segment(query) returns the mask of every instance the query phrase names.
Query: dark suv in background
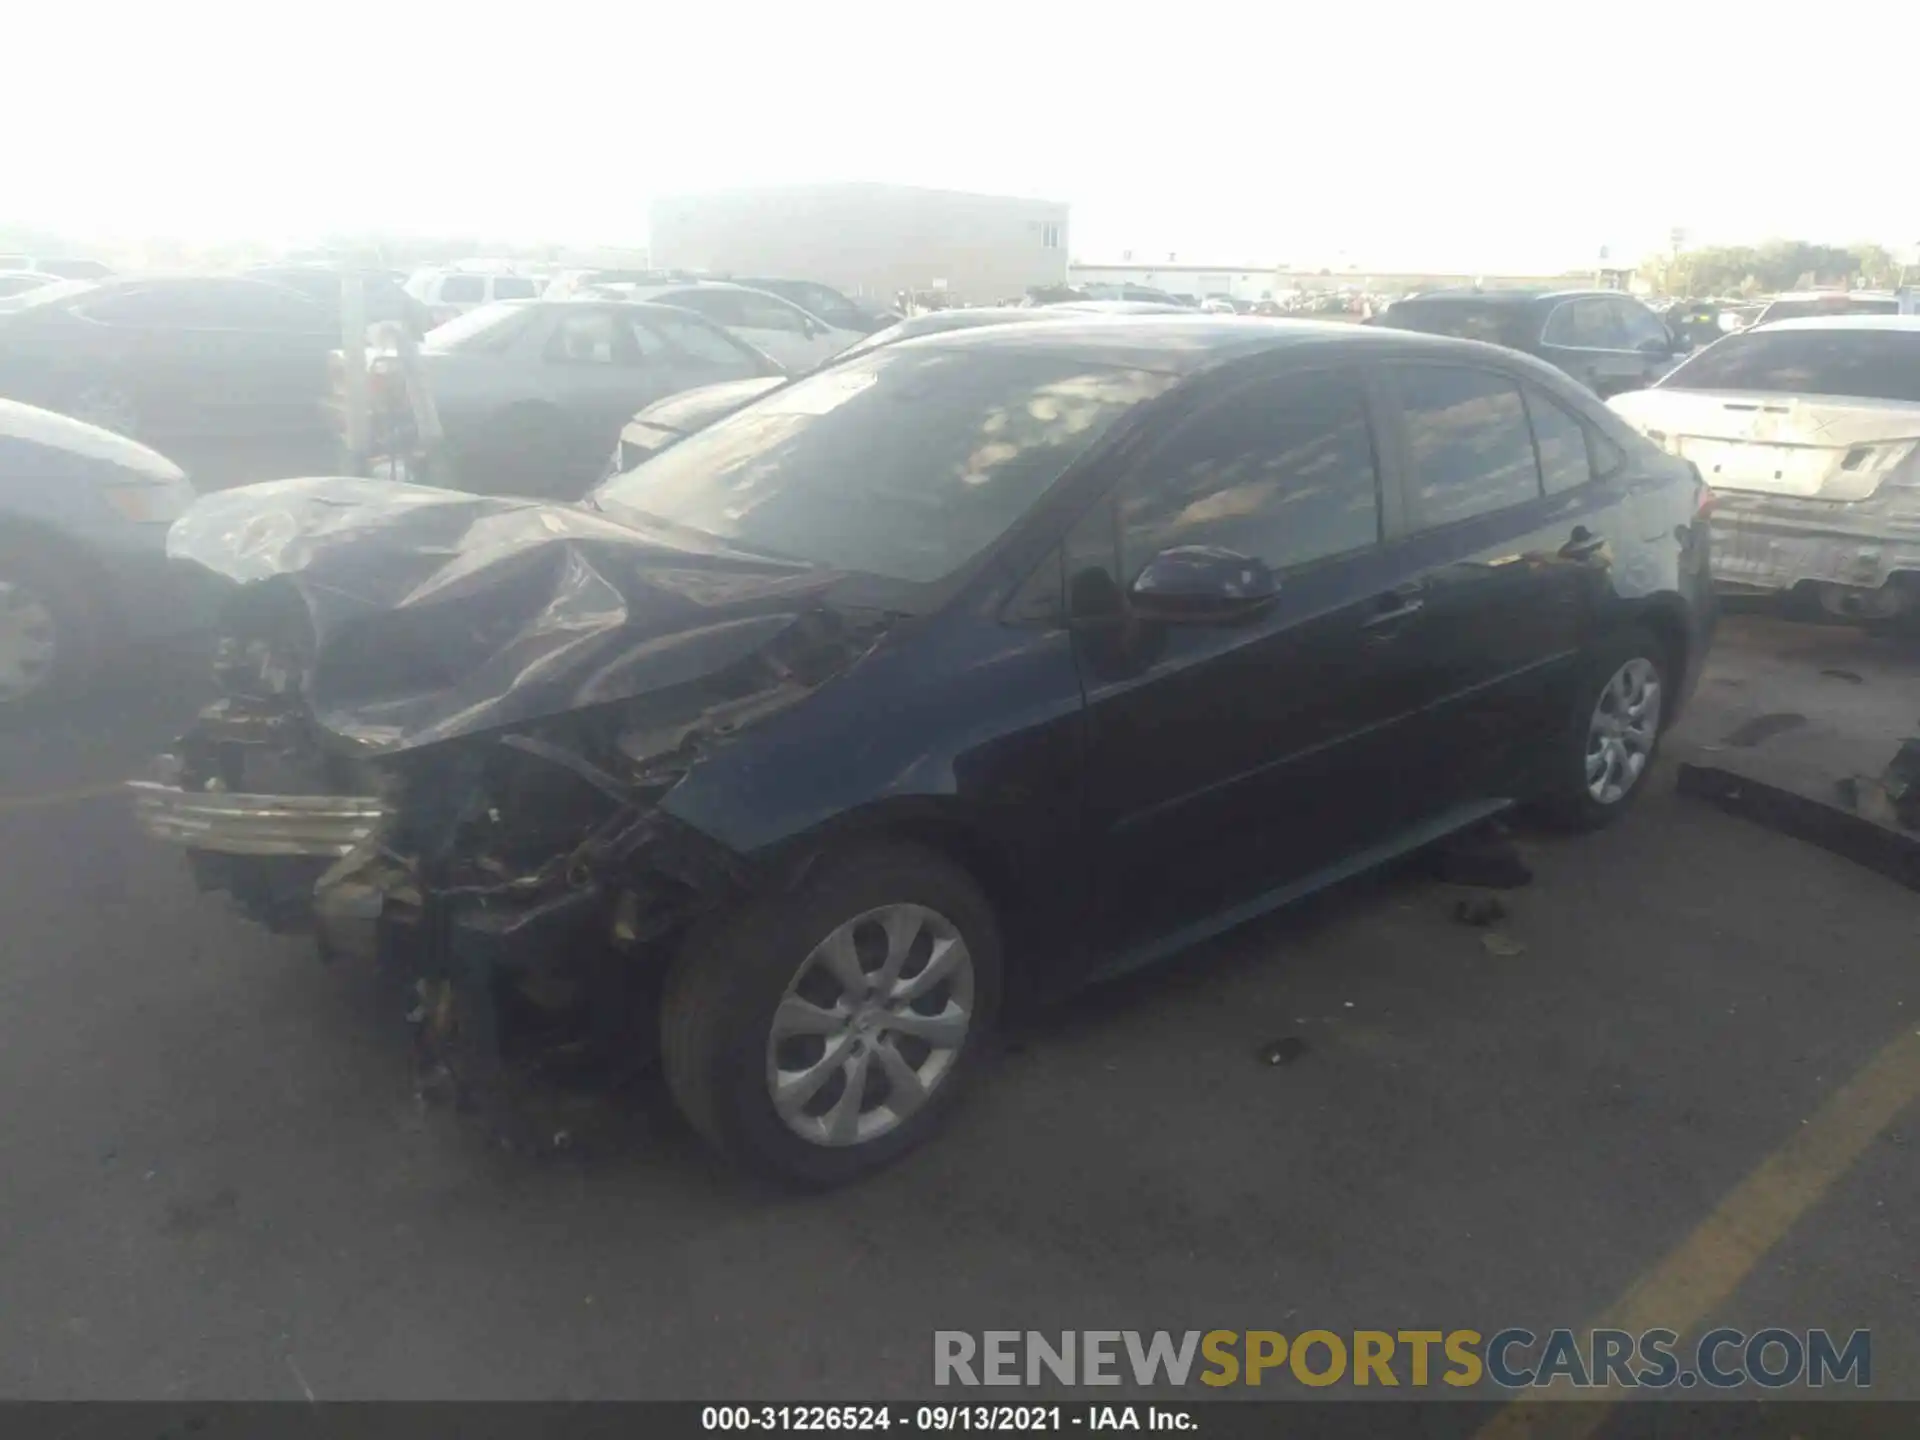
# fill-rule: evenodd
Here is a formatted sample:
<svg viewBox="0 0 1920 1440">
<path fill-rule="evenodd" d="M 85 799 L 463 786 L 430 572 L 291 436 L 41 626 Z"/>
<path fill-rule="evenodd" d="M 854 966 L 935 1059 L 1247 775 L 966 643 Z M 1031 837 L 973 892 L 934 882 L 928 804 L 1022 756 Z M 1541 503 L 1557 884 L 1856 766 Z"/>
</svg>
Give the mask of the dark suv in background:
<svg viewBox="0 0 1920 1440">
<path fill-rule="evenodd" d="M 1634 297 L 1610 290 L 1452 290 L 1423 293 L 1395 303 L 1373 324 L 1488 342 L 1537 356 L 1573 377 L 1602 398 L 1650 385 L 1672 368 L 1692 348 L 1680 342 L 1653 311 Z"/>
</svg>

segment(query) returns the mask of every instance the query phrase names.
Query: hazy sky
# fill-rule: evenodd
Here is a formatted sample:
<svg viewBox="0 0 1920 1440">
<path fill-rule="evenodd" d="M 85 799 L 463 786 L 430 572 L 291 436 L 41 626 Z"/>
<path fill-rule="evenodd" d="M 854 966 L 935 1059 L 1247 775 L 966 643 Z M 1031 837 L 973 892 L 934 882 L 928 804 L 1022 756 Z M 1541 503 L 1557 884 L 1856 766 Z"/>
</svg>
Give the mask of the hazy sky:
<svg viewBox="0 0 1920 1440">
<path fill-rule="evenodd" d="M 19 6 L 7 23 L 0 129 L 8 138 L 0 218 L 86 236 L 299 239 L 331 230 L 371 229 L 603 244 L 642 242 L 649 195 L 757 183 L 860 178 L 1044 196 L 1072 203 L 1071 252 L 1089 261 L 1177 254 L 1182 262 L 1554 270 L 1661 246 L 1677 224 L 1703 244 L 1778 236 L 1910 246 L 1920 239 L 1920 194 L 1911 181 L 1912 89 L 1897 82 L 1905 6 L 1849 0 L 1775 26 L 1752 4 L 1462 0 L 1437 5 L 1087 4 L 752 3 L 670 7 L 556 0 L 530 5 L 109 3 Z"/>
</svg>

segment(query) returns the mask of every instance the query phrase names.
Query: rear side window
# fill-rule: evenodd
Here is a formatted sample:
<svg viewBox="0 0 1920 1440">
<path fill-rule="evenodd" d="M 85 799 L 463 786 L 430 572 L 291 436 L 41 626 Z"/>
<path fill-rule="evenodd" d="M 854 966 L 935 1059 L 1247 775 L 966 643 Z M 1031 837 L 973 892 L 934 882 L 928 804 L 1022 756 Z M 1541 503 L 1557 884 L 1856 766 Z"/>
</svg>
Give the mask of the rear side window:
<svg viewBox="0 0 1920 1440">
<path fill-rule="evenodd" d="M 1520 306 L 1496 302 L 1456 301 L 1421 301 L 1416 299 L 1397 302 L 1386 311 L 1380 322 L 1390 327 L 1481 341 L 1513 348 L 1524 343 L 1524 326 Z"/>
<path fill-rule="evenodd" d="M 1476 517 L 1539 497 L 1540 481 L 1527 414 L 1517 382 L 1493 372 L 1444 365 L 1388 366 L 1400 400 L 1409 457 L 1408 500 L 1411 522 L 1416 529 L 1432 528 Z"/>
<path fill-rule="evenodd" d="M 1810 394 L 1920 403 L 1920 330 L 1812 329 L 1808 330 L 1757 330 L 1723 339 L 1670 373 L 1656 388 Z"/>
<path fill-rule="evenodd" d="M 497 299 L 514 299 L 533 298 L 540 288 L 534 280 L 528 277 L 516 276 L 498 276 L 493 279 L 492 285 L 493 297 Z"/>
<path fill-rule="evenodd" d="M 441 302 L 451 304 L 478 303 L 486 298 L 486 287 L 483 277 L 472 275 L 451 275 L 444 278 L 440 287 L 439 298 Z"/>
<path fill-rule="evenodd" d="M 1542 486 L 1546 494 L 1557 494 L 1585 484 L 1595 476 L 1589 445 L 1589 427 L 1560 405 L 1532 387 L 1526 387 L 1525 403 L 1537 449 Z"/>
<path fill-rule="evenodd" d="M 1141 481 L 1121 490 L 1122 565 L 1130 578 L 1160 551 L 1177 546 L 1214 545 L 1260 559 L 1279 571 L 1371 546 L 1379 537 L 1378 481 L 1370 428 L 1357 377 L 1335 373 L 1252 383 L 1194 418 L 1147 462 Z"/>
</svg>

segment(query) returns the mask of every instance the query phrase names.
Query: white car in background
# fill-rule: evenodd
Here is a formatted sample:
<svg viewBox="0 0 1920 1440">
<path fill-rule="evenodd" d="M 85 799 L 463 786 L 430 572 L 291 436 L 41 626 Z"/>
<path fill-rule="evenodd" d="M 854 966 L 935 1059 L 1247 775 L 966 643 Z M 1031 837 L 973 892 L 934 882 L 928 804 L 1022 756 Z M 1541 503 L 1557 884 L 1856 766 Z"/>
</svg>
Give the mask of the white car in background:
<svg viewBox="0 0 1920 1440">
<path fill-rule="evenodd" d="M 1855 314 L 1780 321 L 1730 335 L 1694 355 L 1650 388 L 1613 396 L 1609 406 L 1667 451 L 1692 462 L 1718 497 L 1712 518 L 1712 566 L 1717 583 L 1737 591 L 1785 593 L 1807 587 L 1830 613 L 1874 621 L 1920 611 L 1920 315 Z"/>
<path fill-rule="evenodd" d="M 478 307 L 495 301 L 532 299 L 540 296 L 546 286 L 544 278 L 522 273 L 486 272 L 453 268 L 415 270 L 403 286 L 405 292 L 429 308 L 433 325 L 442 324 Z"/>
<path fill-rule="evenodd" d="M 595 287 L 594 293 L 688 309 L 719 325 L 796 374 L 812 368 L 866 337 L 860 331 L 838 328 L 797 305 L 771 293 L 728 282 L 693 281 L 661 285 L 624 284 Z"/>
</svg>

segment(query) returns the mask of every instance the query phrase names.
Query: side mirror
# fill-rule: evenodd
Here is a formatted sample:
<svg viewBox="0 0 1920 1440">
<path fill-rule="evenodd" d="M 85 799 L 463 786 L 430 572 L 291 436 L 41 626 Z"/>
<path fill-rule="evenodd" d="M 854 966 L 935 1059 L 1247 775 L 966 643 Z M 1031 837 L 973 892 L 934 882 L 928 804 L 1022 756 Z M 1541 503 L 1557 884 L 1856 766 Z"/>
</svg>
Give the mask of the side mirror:
<svg viewBox="0 0 1920 1440">
<path fill-rule="evenodd" d="M 1250 616 L 1265 608 L 1276 596 L 1279 588 L 1270 568 L 1262 561 L 1218 546 L 1181 546 L 1162 551 L 1147 564 L 1130 587 L 1129 597 L 1137 617 L 1171 623 L 1223 623 Z"/>
</svg>

